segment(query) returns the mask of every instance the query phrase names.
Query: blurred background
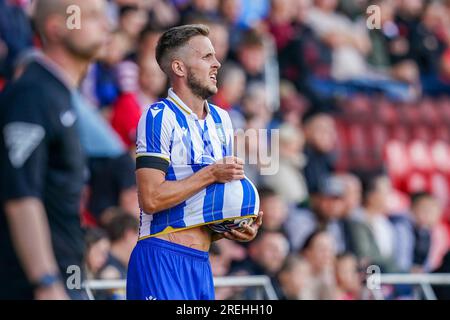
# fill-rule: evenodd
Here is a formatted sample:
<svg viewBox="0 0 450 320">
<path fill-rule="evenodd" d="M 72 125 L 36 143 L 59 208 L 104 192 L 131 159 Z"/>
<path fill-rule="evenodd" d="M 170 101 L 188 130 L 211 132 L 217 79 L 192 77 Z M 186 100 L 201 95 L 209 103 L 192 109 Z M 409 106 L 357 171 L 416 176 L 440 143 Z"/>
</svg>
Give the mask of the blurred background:
<svg viewBox="0 0 450 320">
<path fill-rule="evenodd" d="M 111 39 L 106 49 L 88 71 L 81 88 L 86 103 L 99 112 L 130 152 L 125 157 L 107 158 L 94 152 L 89 157 L 90 178 L 85 187 L 81 213 L 86 232 L 85 261 L 89 279 L 124 279 L 126 272 L 127 260 L 136 241 L 139 215 L 133 166 L 128 163 L 134 156 L 136 126 L 144 108 L 166 96 L 168 82 L 155 60 L 155 48 L 159 35 L 170 26 L 202 22 L 210 27 L 210 37 L 222 66 L 219 72 L 219 92 L 210 100 L 229 112 L 236 129 L 280 129 L 280 167 L 276 175 L 261 176 L 259 164 L 247 165 L 246 173 L 259 189 L 262 209 L 265 213 L 262 230 L 256 239 L 247 245 L 224 240 L 214 243 L 210 255 L 214 275 L 268 275 L 279 299 L 374 299 L 366 290 L 367 266 L 376 265 L 385 273 L 423 274 L 450 272 L 450 1 L 396 0 L 109 0 L 107 13 L 111 26 Z M 33 0 L 0 0 L 0 90 L 17 78 L 41 45 L 30 21 Z M 388 299 L 423 299 L 424 294 L 413 285 L 382 285 L 383 296 Z M 216 290 L 217 299 L 254 299 L 253 290 L 224 287 Z M 123 290 L 96 291 L 97 299 L 123 299 Z M 434 287 L 437 298 L 450 298 L 447 287 Z M 366 12 L 369 5 L 376 5 L 378 16 Z M 253 142 L 247 148 L 259 148 Z M 367 20 L 380 23 L 374 27 Z"/>
</svg>

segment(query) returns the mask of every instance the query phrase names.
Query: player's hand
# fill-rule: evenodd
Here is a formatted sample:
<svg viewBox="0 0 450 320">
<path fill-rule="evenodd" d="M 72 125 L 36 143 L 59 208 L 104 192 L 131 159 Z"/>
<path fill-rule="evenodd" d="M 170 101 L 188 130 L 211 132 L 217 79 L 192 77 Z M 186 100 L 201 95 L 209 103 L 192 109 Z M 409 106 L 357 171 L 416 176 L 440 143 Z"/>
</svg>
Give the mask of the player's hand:
<svg viewBox="0 0 450 320">
<path fill-rule="evenodd" d="M 260 211 L 256 220 L 253 224 L 249 225 L 245 225 L 239 230 L 232 230 L 223 234 L 224 237 L 230 240 L 233 240 L 241 242 L 247 242 L 252 240 L 255 238 L 260 227 L 262 225 L 263 211 Z"/>
<path fill-rule="evenodd" d="M 217 161 L 211 167 L 211 171 L 213 176 L 216 183 L 225 183 L 230 182 L 234 180 L 241 180 L 245 178 L 244 173 L 244 162 L 242 159 L 235 157 L 227 157 Z"/>
</svg>

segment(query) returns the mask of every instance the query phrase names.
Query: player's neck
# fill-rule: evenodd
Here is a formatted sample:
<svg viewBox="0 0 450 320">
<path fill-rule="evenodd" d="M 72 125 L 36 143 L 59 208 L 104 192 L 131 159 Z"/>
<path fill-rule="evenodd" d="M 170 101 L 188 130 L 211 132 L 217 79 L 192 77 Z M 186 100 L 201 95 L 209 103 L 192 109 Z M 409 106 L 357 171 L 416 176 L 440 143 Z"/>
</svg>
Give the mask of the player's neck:
<svg viewBox="0 0 450 320">
<path fill-rule="evenodd" d="M 67 53 L 63 48 L 55 47 L 50 47 L 44 50 L 45 55 L 55 64 L 59 67 L 59 71 L 63 73 L 65 77 L 72 87 L 77 88 L 80 84 L 82 79 L 85 75 L 90 62 L 80 59 L 78 59 Z"/>
<path fill-rule="evenodd" d="M 203 119 L 206 117 L 207 113 L 205 106 L 206 100 L 203 99 L 192 93 L 192 92 L 189 88 L 185 87 L 179 87 L 174 85 L 173 88 L 174 93 L 196 114 L 199 119 Z"/>
</svg>

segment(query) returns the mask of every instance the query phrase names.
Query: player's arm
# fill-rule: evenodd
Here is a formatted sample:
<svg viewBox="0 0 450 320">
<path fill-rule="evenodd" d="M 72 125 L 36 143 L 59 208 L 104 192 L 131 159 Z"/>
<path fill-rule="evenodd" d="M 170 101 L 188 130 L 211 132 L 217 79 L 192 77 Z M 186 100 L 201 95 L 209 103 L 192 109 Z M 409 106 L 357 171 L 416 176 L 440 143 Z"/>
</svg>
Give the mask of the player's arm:
<svg viewBox="0 0 450 320">
<path fill-rule="evenodd" d="M 244 179 L 243 161 L 235 157 L 228 157 L 221 161 L 206 167 L 189 177 L 183 180 L 177 181 L 166 181 L 166 171 L 169 164 L 166 164 L 166 169 L 154 165 L 152 169 L 150 160 L 147 168 L 139 168 L 136 173 L 140 206 L 146 214 L 153 214 L 177 205 L 194 195 L 212 183 L 225 183 L 234 180 L 239 180 Z"/>
<path fill-rule="evenodd" d="M 1 135 L 6 149 L 0 152 L 3 176 L 2 182 L 4 191 L 2 195 L 5 213 L 16 254 L 30 283 L 46 282 L 46 286 L 41 286 L 35 290 L 35 299 L 68 299 L 62 284 L 57 277 L 59 273 L 52 246 L 49 226 L 44 206 L 41 200 L 44 187 L 46 167 L 48 161 L 47 140 L 50 134 L 46 130 L 46 121 L 43 110 L 39 103 L 40 99 L 35 99 L 32 88 L 29 95 L 17 94 L 10 100 L 10 110 L 3 120 L 6 125 L 2 126 Z"/>
<path fill-rule="evenodd" d="M 45 210 L 40 199 L 30 197 L 18 200 L 8 201 L 5 206 L 5 210 L 14 247 L 17 255 L 27 276 L 31 283 L 37 283 L 46 275 L 58 275 L 59 272 L 51 244 L 50 233 Z M 35 299 L 68 299 L 63 285 L 60 281 L 56 281 L 53 285 L 35 289 Z"/>
</svg>

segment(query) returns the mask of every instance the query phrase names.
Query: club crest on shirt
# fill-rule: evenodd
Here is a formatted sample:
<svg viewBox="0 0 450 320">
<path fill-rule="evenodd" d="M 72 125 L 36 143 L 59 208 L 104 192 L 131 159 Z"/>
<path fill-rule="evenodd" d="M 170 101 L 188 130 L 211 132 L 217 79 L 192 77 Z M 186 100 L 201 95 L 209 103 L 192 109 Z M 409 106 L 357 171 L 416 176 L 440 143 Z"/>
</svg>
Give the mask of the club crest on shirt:
<svg viewBox="0 0 450 320">
<path fill-rule="evenodd" d="M 222 145 L 226 146 L 226 136 L 225 131 L 222 124 L 216 124 L 216 128 L 217 134 Z"/>
</svg>

